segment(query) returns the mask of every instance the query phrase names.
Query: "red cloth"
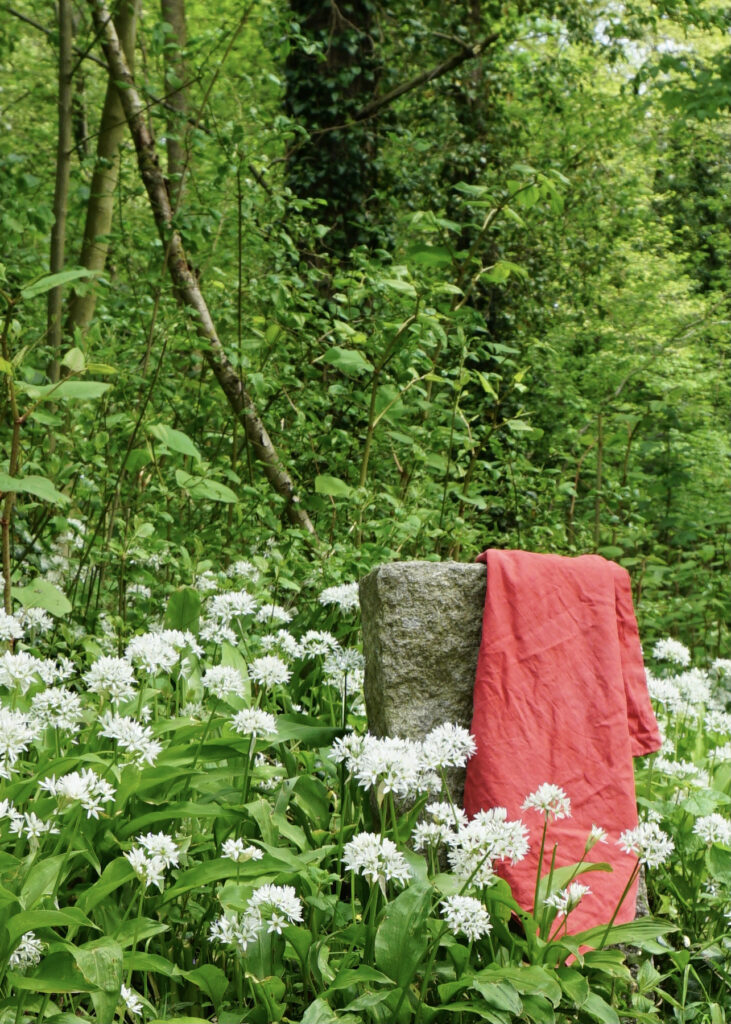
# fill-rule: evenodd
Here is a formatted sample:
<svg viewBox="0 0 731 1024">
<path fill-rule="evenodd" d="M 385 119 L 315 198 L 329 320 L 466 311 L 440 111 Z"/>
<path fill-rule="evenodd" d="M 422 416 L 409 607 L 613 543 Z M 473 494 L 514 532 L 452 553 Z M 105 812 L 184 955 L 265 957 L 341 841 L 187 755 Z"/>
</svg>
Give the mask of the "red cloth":
<svg viewBox="0 0 731 1024">
<path fill-rule="evenodd" d="M 649 698 L 627 570 L 597 555 L 570 557 L 490 549 L 477 559 L 487 563 L 487 592 L 474 694 L 473 732 L 478 750 L 468 763 L 464 806 L 469 816 L 493 806 L 507 807 L 509 820 L 521 818 L 530 830 L 530 854 L 515 866 L 499 861 L 497 872 L 508 880 L 520 905 L 532 911 L 543 815 L 533 809 L 520 810 L 525 798 L 546 781 L 562 787 L 571 801 L 571 817 L 549 823 L 542 874 L 548 873 L 554 843 L 558 843 L 556 866 L 580 862 L 592 823 L 608 830 L 608 844 L 597 843 L 584 859 L 612 864 L 613 872 L 589 872 L 576 878 L 592 890 L 569 916 L 569 933 L 608 923 L 637 860 L 615 844 L 622 831 L 636 827 L 637 817 L 632 757 L 659 749 L 661 739 Z M 635 919 L 636 882 L 614 922 L 621 923 Z"/>
</svg>

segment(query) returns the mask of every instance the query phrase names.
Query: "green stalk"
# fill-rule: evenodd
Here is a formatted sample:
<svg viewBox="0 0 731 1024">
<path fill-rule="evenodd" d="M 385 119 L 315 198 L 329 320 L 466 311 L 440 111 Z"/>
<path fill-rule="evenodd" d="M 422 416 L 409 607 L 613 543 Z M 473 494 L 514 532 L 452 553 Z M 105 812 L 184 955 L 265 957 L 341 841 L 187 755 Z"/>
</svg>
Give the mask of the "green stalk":
<svg viewBox="0 0 731 1024">
<path fill-rule="evenodd" d="M 541 839 L 534 894 L 533 915 L 537 920 L 538 901 L 542 867 L 546 836 L 548 824 L 549 813 L 547 812 L 544 819 L 544 824 Z"/>
<path fill-rule="evenodd" d="M 600 951 L 603 948 L 612 927 L 623 902 L 627 895 L 639 872 L 640 866 L 639 859 L 635 864 L 625 887 L 605 931 L 602 936 L 597 947 Z"/>
</svg>

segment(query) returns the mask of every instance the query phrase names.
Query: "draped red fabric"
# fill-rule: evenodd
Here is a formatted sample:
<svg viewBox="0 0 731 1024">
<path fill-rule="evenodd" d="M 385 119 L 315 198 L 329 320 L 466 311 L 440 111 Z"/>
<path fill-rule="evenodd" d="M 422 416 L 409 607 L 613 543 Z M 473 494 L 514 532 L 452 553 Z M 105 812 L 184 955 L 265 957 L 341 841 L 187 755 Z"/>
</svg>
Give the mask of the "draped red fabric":
<svg viewBox="0 0 731 1024">
<path fill-rule="evenodd" d="M 464 802 L 468 816 L 494 806 L 506 807 L 509 819 L 520 818 L 529 827 L 531 849 L 527 858 L 514 866 L 500 861 L 496 870 L 511 884 L 515 898 L 525 909 L 532 909 L 543 816 L 533 809 L 520 810 L 525 798 L 545 782 L 561 786 L 571 800 L 571 816 L 549 824 L 542 874 L 548 873 L 553 845 L 557 844 L 556 867 L 581 861 L 592 824 L 605 828 L 609 842 L 596 844 L 584 860 L 611 863 L 613 872 L 590 872 L 577 879 L 592 889 L 568 918 L 569 934 L 609 922 L 637 860 L 616 845 L 620 833 L 637 825 L 632 757 L 660 749 L 661 739 L 649 698 L 628 573 L 621 567 L 596 555 L 572 557 L 490 549 L 478 557 L 487 564 L 487 591 L 475 686 L 472 729 L 478 750 L 468 763 Z M 615 923 L 629 922 L 635 917 L 636 882 L 623 904 Z"/>
</svg>

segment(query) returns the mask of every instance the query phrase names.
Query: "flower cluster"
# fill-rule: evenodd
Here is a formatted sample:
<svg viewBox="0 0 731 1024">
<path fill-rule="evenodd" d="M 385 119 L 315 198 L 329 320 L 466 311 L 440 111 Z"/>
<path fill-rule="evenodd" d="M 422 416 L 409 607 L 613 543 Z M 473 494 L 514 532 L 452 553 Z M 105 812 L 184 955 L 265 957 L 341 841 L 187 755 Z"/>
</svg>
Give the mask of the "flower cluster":
<svg viewBox="0 0 731 1024">
<path fill-rule="evenodd" d="M 115 740 L 130 756 L 131 762 L 142 768 L 145 764 L 154 765 L 157 758 L 162 749 L 162 745 L 154 739 L 151 727 L 144 725 L 132 718 L 106 712 L 100 718 L 101 727 L 98 735 Z"/>
<path fill-rule="evenodd" d="M 162 892 L 164 884 L 164 870 L 178 865 L 180 853 L 179 848 L 172 838 L 163 833 L 148 833 L 137 837 L 138 844 L 124 854 L 144 888 L 154 885 Z"/>
<path fill-rule="evenodd" d="M 292 886 L 267 884 L 255 889 L 243 913 L 231 914 L 224 914 L 214 921 L 209 932 L 211 939 L 233 947 L 242 953 L 254 942 L 265 925 L 268 933 L 282 934 L 282 929 L 289 924 L 301 922 L 303 918 L 302 904 Z"/>
<path fill-rule="evenodd" d="M 85 769 L 80 772 L 76 771 L 67 774 L 57 779 L 53 776 L 46 778 L 39 783 L 39 788 L 46 791 L 57 799 L 60 812 L 68 806 L 77 802 L 86 810 L 87 818 L 98 818 L 103 809 L 103 804 L 114 800 L 115 789 L 91 769 Z"/>
<path fill-rule="evenodd" d="M 494 862 L 501 860 L 509 860 L 514 864 L 524 859 L 529 850 L 528 831 L 522 821 L 508 821 L 506 808 L 498 807 L 479 812 L 468 824 L 458 829 L 456 835 L 450 839 L 448 858 L 451 867 L 460 882 L 480 888 L 489 885 L 494 877 Z"/>
<path fill-rule="evenodd" d="M 263 851 L 252 845 L 245 845 L 243 839 L 239 838 L 233 838 L 225 841 L 222 845 L 222 857 L 230 859 L 237 863 L 252 860 L 256 861 L 263 858 Z"/>
<path fill-rule="evenodd" d="M 657 660 L 669 661 L 680 666 L 685 667 L 690 664 L 690 653 L 687 647 L 678 641 L 670 638 L 667 638 L 657 641 L 653 648 L 653 657 Z"/>
<path fill-rule="evenodd" d="M 245 708 L 235 714 L 231 720 L 232 727 L 238 732 L 245 735 L 250 735 L 254 738 L 259 735 L 266 736 L 277 736 L 277 723 L 274 715 L 258 708 Z"/>
<path fill-rule="evenodd" d="M 324 589 L 320 594 L 318 599 L 320 603 L 325 606 L 330 605 L 335 605 L 342 611 L 350 611 L 359 607 L 359 596 L 357 583 L 348 583 L 329 587 Z"/>
<path fill-rule="evenodd" d="M 83 678 L 86 683 L 88 691 L 109 699 L 114 704 L 119 704 L 132 700 L 136 695 L 136 682 L 131 664 L 125 659 L 108 656 L 103 656 L 94 662 Z"/>
<path fill-rule="evenodd" d="M 445 899 L 441 904 L 444 918 L 452 932 L 456 934 L 464 934 L 471 942 L 479 939 L 488 934 L 492 927 L 488 911 L 480 901 L 472 897 L 463 895 L 454 895 Z"/>
<path fill-rule="evenodd" d="M 370 883 L 377 883 L 383 887 L 389 880 L 405 886 L 411 876 L 411 871 L 404 857 L 393 841 L 375 834 L 364 832 L 357 835 L 344 845 L 343 852 L 343 863 L 348 870 L 362 874 Z"/>
<path fill-rule="evenodd" d="M 18 945 L 10 955 L 9 962 L 9 967 L 13 970 L 23 973 L 30 968 L 40 963 L 46 944 L 37 938 L 33 930 L 23 934 Z"/>
<path fill-rule="evenodd" d="M 584 896 L 588 895 L 591 891 L 589 887 L 579 882 L 571 882 L 568 886 L 553 893 L 544 900 L 545 905 L 553 908 L 563 915 L 567 915 L 578 906 Z"/>
<path fill-rule="evenodd" d="M 559 786 L 549 783 L 543 783 L 532 793 L 527 797 L 522 805 L 522 809 L 532 809 L 555 819 L 560 819 L 570 817 L 570 800 L 563 789 Z"/>
<path fill-rule="evenodd" d="M 635 854 L 641 863 L 653 868 L 659 866 L 667 860 L 674 848 L 674 843 L 666 833 L 661 830 L 655 821 L 640 822 L 634 829 L 624 831 L 620 836 L 618 843 L 624 852 Z"/>
</svg>

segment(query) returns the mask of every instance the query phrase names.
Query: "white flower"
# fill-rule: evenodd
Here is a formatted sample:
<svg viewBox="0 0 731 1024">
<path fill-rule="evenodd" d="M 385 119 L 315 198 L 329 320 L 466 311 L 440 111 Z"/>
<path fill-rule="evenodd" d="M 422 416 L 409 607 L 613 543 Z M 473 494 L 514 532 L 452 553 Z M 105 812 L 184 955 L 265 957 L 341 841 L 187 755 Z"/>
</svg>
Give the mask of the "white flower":
<svg viewBox="0 0 731 1024">
<path fill-rule="evenodd" d="M 640 822 L 636 828 L 624 831 L 620 836 L 618 843 L 624 852 L 636 854 L 641 864 L 646 864 L 650 867 L 657 867 L 668 859 L 674 848 L 674 843 L 667 834 L 662 831 L 654 821 Z"/>
<path fill-rule="evenodd" d="M 560 913 L 567 915 L 578 906 L 585 895 L 590 894 L 591 891 L 589 887 L 578 882 L 571 882 L 568 886 L 553 893 L 544 900 L 545 905 L 555 908 Z"/>
<path fill-rule="evenodd" d="M 718 676 L 727 680 L 731 680 L 731 659 L 716 658 L 710 666 L 711 671 L 717 674 Z"/>
<path fill-rule="evenodd" d="M 234 838 L 225 841 L 222 846 L 222 857 L 230 859 L 237 863 L 252 860 L 256 861 L 262 859 L 264 854 L 262 850 L 252 845 L 245 845 L 243 839 L 239 838 Z"/>
<path fill-rule="evenodd" d="M 318 599 L 321 605 L 327 605 L 334 604 L 339 607 L 341 611 L 350 611 L 359 607 L 359 595 L 357 583 L 347 583 L 326 588 L 321 592 Z"/>
<path fill-rule="evenodd" d="M 232 727 L 238 732 L 246 735 L 250 734 L 254 736 L 260 735 L 275 736 L 277 732 L 277 725 L 275 716 L 258 708 L 245 708 L 234 715 L 231 721 Z"/>
<path fill-rule="evenodd" d="M 153 884 L 162 892 L 164 884 L 164 873 L 166 865 L 164 859 L 160 856 L 156 855 L 148 857 L 146 851 L 141 847 L 135 847 L 124 853 L 138 878 L 146 889 Z"/>
<path fill-rule="evenodd" d="M 50 727 L 75 732 L 79 730 L 80 722 L 84 719 L 80 695 L 64 687 L 60 686 L 42 691 L 34 695 L 31 701 L 30 718 L 38 723 L 39 727 L 44 729 Z"/>
<path fill-rule="evenodd" d="M 106 712 L 99 718 L 102 727 L 99 731 L 99 735 L 113 739 L 131 755 L 132 762 L 141 768 L 146 761 L 149 765 L 153 765 L 162 749 L 162 745 L 154 739 L 151 727 L 143 725 L 134 719 Z"/>
<path fill-rule="evenodd" d="M 429 732 L 423 741 L 422 748 L 422 766 L 432 770 L 437 770 L 449 767 L 462 767 L 466 765 L 467 761 L 476 751 L 476 741 L 466 728 L 452 723 L 445 723 L 438 726 Z"/>
<path fill-rule="evenodd" d="M 264 623 L 287 623 L 291 621 L 294 613 L 277 604 L 263 604 L 260 608 L 256 616 L 256 621 Z"/>
<path fill-rule="evenodd" d="M 112 703 L 120 703 L 132 700 L 136 695 L 136 682 L 133 669 L 127 660 L 115 657 L 104 656 L 96 660 L 83 678 L 87 684 L 87 691 L 109 697 Z"/>
<path fill-rule="evenodd" d="M 210 592 L 218 589 L 219 583 L 215 574 L 209 570 L 206 570 L 195 577 L 195 588 L 203 592 Z"/>
<path fill-rule="evenodd" d="M 23 639 L 24 631 L 19 620 L 12 615 L 7 614 L 4 609 L 0 609 L 0 641 L 7 641 Z"/>
<path fill-rule="evenodd" d="M 599 826 L 592 824 L 586 844 L 585 849 L 586 853 L 598 843 L 602 843 L 606 844 L 608 841 L 608 835 L 605 829 Z"/>
<path fill-rule="evenodd" d="M 360 786 L 366 789 L 377 789 L 380 795 L 392 792 L 399 796 L 404 797 L 417 795 L 421 790 L 422 779 L 420 758 L 421 744 L 416 741 L 398 737 L 376 737 L 366 733 L 359 748 L 354 745 L 352 754 L 346 758 L 346 764 Z"/>
<path fill-rule="evenodd" d="M 272 655 L 265 656 L 253 659 L 248 668 L 250 678 L 257 684 L 270 688 L 276 685 L 282 685 L 288 682 L 292 674 L 286 663 L 276 656 Z"/>
<path fill-rule="evenodd" d="M 54 624 L 52 617 L 44 610 L 40 608 L 24 608 L 15 613 L 14 617 L 22 628 L 28 630 L 32 633 L 36 633 L 42 635 L 51 630 Z"/>
<path fill-rule="evenodd" d="M 659 754 L 654 760 L 653 767 L 656 770 L 688 784 L 708 789 L 710 783 L 709 775 L 707 771 L 686 760 L 671 760 Z"/>
<path fill-rule="evenodd" d="M 40 738 L 41 732 L 39 725 L 21 712 L 4 707 L 0 707 L 0 774 L 9 777 L 8 772 L 33 741 Z"/>
<path fill-rule="evenodd" d="M 402 885 L 406 885 L 411 875 L 411 871 L 403 855 L 391 840 L 372 833 L 364 833 L 357 835 L 345 844 L 343 851 L 343 862 L 348 870 L 362 874 L 368 881 L 384 886 L 386 882 L 393 880 Z"/>
<path fill-rule="evenodd" d="M 223 699 L 231 695 L 245 698 L 246 692 L 244 680 L 239 670 L 231 666 L 220 665 L 208 669 L 203 676 L 201 682 L 203 687 L 214 697 Z"/>
<path fill-rule="evenodd" d="M 256 908 L 262 915 L 267 911 L 276 911 L 284 915 L 290 923 L 302 922 L 302 904 L 293 886 L 267 884 L 255 889 L 249 901 L 248 908 Z"/>
<path fill-rule="evenodd" d="M 151 675 L 162 673 L 167 674 L 171 672 L 179 658 L 179 653 L 174 646 L 163 638 L 161 634 L 149 632 L 132 638 L 127 647 L 125 653 L 127 660 L 139 665 L 142 669 Z"/>
<path fill-rule="evenodd" d="M 203 703 L 198 701 L 189 701 L 181 708 L 180 717 L 201 721 L 206 717 L 206 712 Z"/>
<path fill-rule="evenodd" d="M 262 924 L 262 919 L 259 911 L 255 908 L 240 914 L 226 914 L 222 915 L 212 923 L 209 932 L 210 939 L 226 945 L 232 946 L 240 952 L 245 953 L 249 945 L 256 941 Z"/>
<path fill-rule="evenodd" d="M 133 1015 L 140 1015 L 143 1010 L 143 1004 L 140 998 L 131 988 L 122 983 L 120 991 L 120 998 L 125 1007 L 126 1011 Z"/>
<path fill-rule="evenodd" d="M 218 644 L 228 643 L 235 646 L 237 642 L 236 635 L 228 625 L 214 621 L 206 618 L 201 624 L 199 632 L 201 639 Z"/>
<path fill-rule="evenodd" d="M 694 824 L 693 832 L 709 845 L 716 844 L 731 846 L 731 822 L 718 813 L 713 813 L 707 816 L 699 817 Z"/>
<path fill-rule="evenodd" d="M 0 657 L 0 685 L 12 689 L 19 688 L 22 694 L 26 693 L 33 683 L 38 682 L 41 677 L 41 670 L 45 668 L 43 661 L 21 650 L 17 655 L 7 652 Z"/>
<path fill-rule="evenodd" d="M 709 751 L 708 757 L 717 763 L 731 763 L 731 742 L 721 745 Z"/>
<path fill-rule="evenodd" d="M 731 713 L 726 712 L 718 709 L 713 709 L 708 711 L 705 717 L 705 726 L 708 731 L 723 734 L 727 734 L 731 733 Z"/>
<path fill-rule="evenodd" d="M 48 777 L 39 783 L 39 787 L 57 798 L 60 809 L 64 809 L 65 805 L 79 801 L 87 813 L 87 818 L 98 818 L 99 814 L 103 809 L 102 804 L 113 800 L 115 795 L 115 789 L 91 769 L 84 769 L 80 772 L 76 771 L 62 776 L 57 780 L 54 776 Z"/>
<path fill-rule="evenodd" d="M 126 588 L 126 596 L 131 597 L 136 596 L 148 599 L 152 596 L 150 587 L 141 583 L 129 583 Z"/>
<path fill-rule="evenodd" d="M 226 575 L 231 578 L 244 578 L 256 583 L 260 576 L 259 570 L 249 561 L 245 560 L 236 560 L 227 570 Z"/>
<path fill-rule="evenodd" d="M 263 650 L 267 652 L 273 650 L 278 649 L 292 659 L 300 658 L 302 652 L 298 641 L 286 629 L 280 629 L 276 633 L 270 634 L 266 634 L 260 638 L 260 643 Z"/>
<path fill-rule="evenodd" d="M 312 657 L 318 655 L 326 655 L 338 649 L 339 644 L 335 637 L 330 633 L 326 631 L 309 630 L 305 634 L 301 641 L 301 645 L 302 651 L 305 656 Z"/>
<path fill-rule="evenodd" d="M 525 858 L 529 849 L 527 827 L 520 821 L 507 821 L 507 809 L 499 807 L 480 812 L 451 838 L 448 860 L 459 881 L 478 887 L 489 885 L 494 877 L 493 863 L 498 860 L 509 860 L 514 864 Z"/>
<path fill-rule="evenodd" d="M 33 930 L 23 934 L 17 947 L 10 955 L 9 962 L 9 968 L 23 973 L 29 968 L 38 965 L 41 960 L 46 944 L 37 938 Z"/>
<path fill-rule="evenodd" d="M 467 825 L 467 816 L 461 808 L 454 808 L 448 802 L 430 803 L 425 809 L 427 819 L 419 822 L 412 831 L 412 836 L 414 847 L 417 851 L 449 842 L 454 838 L 455 830 Z"/>
<path fill-rule="evenodd" d="M 522 805 L 522 809 L 532 809 L 558 819 L 570 817 L 570 800 L 563 789 L 559 786 L 548 783 L 542 783 L 537 790 L 527 797 Z"/>
<path fill-rule="evenodd" d="M 667 660 L 684 667 L 690 664 L 690 653 L 687 647 L 678 641 L 670 638 L 667 638 L 657 641 L 653 649 L 653 657 L 657 660 Z"/>
<path fill-rule="evenodd" d="M 471 942 L 479 939 L 488 933 L 492 927 L 488 911 L 479 900 L 469 896 L 461 895 L 453 895 L 442 901 L 443 915 L 451 931 L 456 935 L 460 933 L 464 934 Z"/>
<path fill-rule="evenodd" d="M 218 594 L 210 600 L 207 612 L 207 618 L 227 627 L 234 618 L 243 617 L 253 614 L 257 607 L 257 601 L 245 590 L 241 590 Z"/>
<path fill-rule="evenodd" d="M 198 643 L 194 635 L 188 630 L 183 631 L 174 629 L 165 629 L 155 633 L 161 640 L 175 648 L 176 650 L 181 651 L 186 649 L 198 656 L 203 655 L 203 649 Z"/>
<path fill-rule="evenodd" d="M 179 865 L 180 850 L 172 838 L 163 832 L 137 835 L 136 840 L 150 857 L 159 857 L 167 868 Z"/>
<path fill-rule="evenodd" d="M 41 819 L 33 812 L 27 812 L 20 814 L 16 812 L 11 818 L 10 830 L 19 836 L 25 835 L 34 844 L 43 834 L 59 834 L 59 830 L 52 820 L 48 821 Z"/>
</svg>

